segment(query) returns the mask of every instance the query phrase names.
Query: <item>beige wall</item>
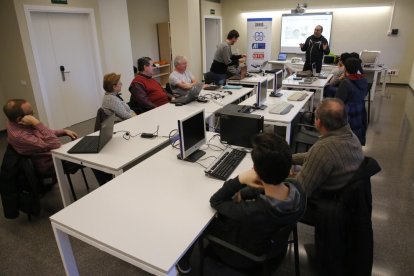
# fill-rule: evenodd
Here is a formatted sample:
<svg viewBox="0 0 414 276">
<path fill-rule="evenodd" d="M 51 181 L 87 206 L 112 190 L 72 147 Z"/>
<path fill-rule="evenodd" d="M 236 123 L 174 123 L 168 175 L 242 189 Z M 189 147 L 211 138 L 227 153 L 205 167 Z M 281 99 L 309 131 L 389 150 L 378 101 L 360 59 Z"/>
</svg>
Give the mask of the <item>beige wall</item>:
<svg viewBox="0 0 414 276">
<path fill-rule="evenodd" d="M 0 45 L 0 95 L 0 104 L 2 108 L 8 99 L 15 98 L 24 98 L 34 103 L 34 99 L 29 74 L 25 57 L 23 50 L 23 45 L 19 33 L 19 28 L 13 1 L 0 1 L 0 32 L 2 35 L 2 42 Z M 0 130 L 5 128 L 6 117 L 4 115 L 2 111 L 0 113 Z M 27 84 L 22 86 L 22 82 Z"/>
<path fill-rule="evenodd" d="M 414 1 L 408 0 L 396 0 L 394 13 L 393 28 L 399 28 L 399 36 L 387 36 L 388 26 L 391 16 L 391 7 L 385 12 L 381 12 L 374 14 L 370 11 L 363 13 L 355 12 L 347 13 L 339 12 L 333 14 L 332 39 L 331 43 L 332 49 L 335 53 L 340 53 L 344 51 L 359 51 L 365 49 L 382 50 L 381 59 L 389 68 L 395 68 L 400 70 L 400 76 L 392 78 L 394 83 L 408 83 L 410 77 L 412 64 L 414 57 L 414 51 L 410 50 L 414 48 L 414 38 L 411 29 L 414 24 L 414 17 L 411 15 L 414 10 Z M 243 12 L 284 10 L 284 13 L 288 13 L 290 9 L 296 6 L 295 2 L 287 0 L 274 1 L 266 0 L 258 0 L 254 1 L 246 0 L 223 0 L 222 5 L 223 27 L 223 36 L 225 36 L 230 29 L 235 28 L 240 32 L 241 37 L 236 45 L 242 51 L 246 52 L 246 38 L 247 28 L 246 18 L 242 16 Z M 364 0 L 360 1 L 354 0 L 315 0 L 309 3 L 309 8 L 332 8 L 371 5 L 381 2 L 377 0 Z M 276 15 L 272 15 L 273 21 L 272 55 L 275 57 L 280 48 L 280 20 L 282 12 L 278 12 Z M 389 1 L 383 1 L 383 3 L 389 4 Z"/>
<path fill-rule="evenodd" d="M 414 91 L 414 62 L 413 60 L 411 71 L 411 75 L 410 79 L 409 84 L 412 90 L 413 89 Z"/>
<path fill-rule="evenodd" d="M 128 12 L 132 50 L 133 62 L 135 66 L 138 58 L 145 56 L 151 57 L 154 61 L 159 60 L 157 29 L 156 23 L 169 22 L 168 0 L 127 0 Z"/>
<path fill-rule="evenodd" d="M 199 0 L 190 0 L 186 1 L 178 0 L 169 0 L 170 27 L 171 33 L 171 42 L 173 59 L 177 55 L 185 55 L 188 59 L 188 68 L 194 75 L 197 80 L 201 80 L 202 71 L 201 66 L 202 61 L 201 44 L 200 10 Z"/>
</svg>

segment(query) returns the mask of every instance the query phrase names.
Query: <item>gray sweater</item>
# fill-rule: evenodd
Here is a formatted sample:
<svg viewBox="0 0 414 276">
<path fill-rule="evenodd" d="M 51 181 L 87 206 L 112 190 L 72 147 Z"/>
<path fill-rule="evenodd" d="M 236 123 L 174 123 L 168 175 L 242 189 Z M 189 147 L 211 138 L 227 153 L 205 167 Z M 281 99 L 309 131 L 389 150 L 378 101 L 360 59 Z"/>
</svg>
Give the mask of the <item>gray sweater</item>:
<svg viewBox="0 0 414 276">
<path fill-rule="evenodd" d="M 336 190 L 345 186 L 349 181 L 364 159 L 361 144 L 348 125 L 322 136 L 306 153 L 298 153 L 293 155 L 293 163 L 299 165 L 303 165 L 297 176 L 298 181 L 300 182 L 308 197 L 318 188 L 322 190 Z"/>
</svg>

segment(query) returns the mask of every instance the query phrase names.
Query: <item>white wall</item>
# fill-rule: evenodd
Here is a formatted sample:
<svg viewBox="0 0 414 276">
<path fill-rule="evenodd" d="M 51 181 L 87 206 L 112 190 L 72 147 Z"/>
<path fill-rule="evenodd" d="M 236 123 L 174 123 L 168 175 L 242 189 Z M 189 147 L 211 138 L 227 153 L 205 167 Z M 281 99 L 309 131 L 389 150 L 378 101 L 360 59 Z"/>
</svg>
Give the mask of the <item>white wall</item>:
<svg viewBox="0 0 414 276">
<path fill-rule="evenodd" d="M 339 54 L 344 51 L 354 51 L 358 52 L 363 49 L 382 50 L 381 61 L 391 68 L 400 69 L 400 76 L 393 78 L 393 82 L 400 83 L 408 83 L 410 77 L 412 64 L 414 57 L 414 51 L 410 50 L 414 48 L 414 37 L 411 30 L 414 25 L 414 18 L 411 14 L 414 10 L 414 1 L 408 0 L 396 0 L 394 13 L 393 28 L 399 28 L 399 34 L 395 36 L 387 36 L 388 27 L 391 17 L 391 10 L 389 1 L 381 1 L 389 6 L 383 9 L 361 9 L 362 6 L 377 4 L 382 0 L 364 0 L 360 1 L 354 0 L 315 0 L 309 3 L 308 13 L 313 8 L 324 8 L 333 9 L 341 7 L 359 7 L 358 9 L 348 10 L 334 10 L 332 32 L 331 48 L 334 53 Z M 257 11 L 280 11 L 274 14 L 266 15 L 273 17 L 272 53 L 275 58 L 280 48 L 280 23 L 281 13 L 289 13 L 290 9 L 295 7 L 297 3 L 287 0 L 274 1 L 266 0 L 222 0 L 223 36 L 231 29 L 237 29 L 241 35 L 236 45 L 241 50 L 246 51 L 246 39 L 247 27 L 246 18 L 241 13 Z"/>
<path fill-rule="evenodd" d="M 169 22 L 168 0 L 127 0 L 128 12 L 128 16 L 130 32 L 132 52 L 133 62 L 135 66 L 138 58 L 146 56 L 150 57 L 155 61 L 159 60 L 159 58 L 157 28 L 156 23 Z"/>
<path fill-rule="evenodd" d="M 133 69 L 133 61 L 131 47 L 131 42 L 128 18 L 127 1 L 123 0 L 114 1 L 110 0 L 99 0 L 99 5 L 101 21 L 103 48 L 103 53 L 105 64 L 103 70 L 104 74 L 114 72 L 121 74 L 121 81 L 124 84 L 122 88 L 123 96 L 124 100 L 129 101 L 130 95 L 128 89 L 130 81 L 134 78 Z M 102 88 L 102 96 L 104 92 Z"/>
</svg>

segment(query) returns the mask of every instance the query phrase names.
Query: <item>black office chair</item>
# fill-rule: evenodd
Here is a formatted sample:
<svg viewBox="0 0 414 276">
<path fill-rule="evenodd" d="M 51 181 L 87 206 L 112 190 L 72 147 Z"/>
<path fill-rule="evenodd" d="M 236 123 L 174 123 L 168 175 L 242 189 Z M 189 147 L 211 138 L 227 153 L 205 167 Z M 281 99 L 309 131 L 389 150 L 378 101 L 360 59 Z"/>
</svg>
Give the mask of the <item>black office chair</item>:
<svg viewBox="0 0 414 276">
<path fill-rule="evenodd" d="M 314 144 L 315 144 L 318 139 L 320 135 L 316 128 L 313 124 L 314 118 L 314 112 L 304 112 L 301 116 L 298 123 L 294 126 L 293 131 L 292 146 L 296 147 L 295 148 L 294 153 L 298 152 L 298 145 L 303 143 L 306 147 L 306 151 Z"/>
<path fill-rule="evenodd" d="M 207 72 L 205 73 L 204 74 L 204 80 L 205 84 L 210 84 L 215 82 L 215 77 L 213 73 L 211 72 Z"/>
<path fill-rule="evenodd" d="M 371 275 L 373 260 L 373 234 L 371 217 L 372 209 L 372 199 L 370 178 L 381 170 L 381 168 L 375 159 L 366 156 L 361 165 L 347 185 L 342 189 L 334 191 L 318 191 L 318 195 L 316 199 L 312 197 L 308 200 L 307 211 L 304 217 L 298 221 L 315 227 L 315 237 L 316 263 L 319 271 L 319 275 L 337 275 L 341 276 L 354 275 Z"/>
<path fill-rule="evenodd" d="M 283 255 L 289 244 L 293 243 L 295 266 L 295 275 L 300 276 L 299 257 L 298 244 L 297 223 L 288 225 L 278 229 L 274 232 L 269 241 L 268 248 L 263 254 L 258 255 L 254 254 L 234 245 L 215 236 L 209 234 L 204 237 L 208 242 L 221 246 L 254 262 L 262 266 L 262 275 L 267 276 L 271 274 L 272 269 L 279 264 L 277 262 L 282 260 L 281 256 L 285 256 Z M 201 251 L 200 253 L 201 261 L 200 265 L 201 275 L 203 272 L 205 256 L 204 252 L 203 239 L 199 239 L 201 243 L 200 247 Z M 251 273 L 257 276 L 257 271 Z M 292 237 L 290 240 L 290 235 L 292 232 Z"/>
</svg>

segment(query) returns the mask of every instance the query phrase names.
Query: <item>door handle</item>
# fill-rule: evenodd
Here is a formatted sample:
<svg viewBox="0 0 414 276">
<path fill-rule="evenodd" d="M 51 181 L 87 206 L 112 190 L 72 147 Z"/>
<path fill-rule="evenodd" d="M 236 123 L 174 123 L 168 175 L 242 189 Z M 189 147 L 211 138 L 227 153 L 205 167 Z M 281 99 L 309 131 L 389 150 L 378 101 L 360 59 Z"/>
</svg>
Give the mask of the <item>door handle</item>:
<svg viewBox="0 0 414 276">
<path fill-rule="evenodd" d="M 61 73 L 62 81 L 63 81 L 67 80 L 65 78 L 65 73 L 70 73 L 70 71 L 65 71 L 65 68 L 62 64 L 59 68 Z"/>
</svg>

